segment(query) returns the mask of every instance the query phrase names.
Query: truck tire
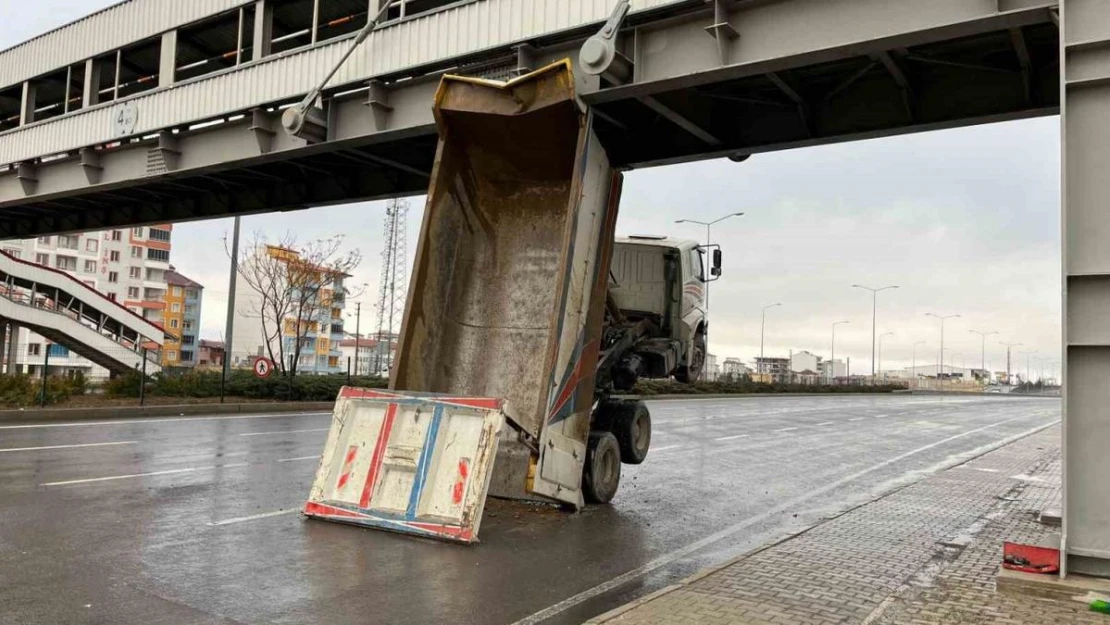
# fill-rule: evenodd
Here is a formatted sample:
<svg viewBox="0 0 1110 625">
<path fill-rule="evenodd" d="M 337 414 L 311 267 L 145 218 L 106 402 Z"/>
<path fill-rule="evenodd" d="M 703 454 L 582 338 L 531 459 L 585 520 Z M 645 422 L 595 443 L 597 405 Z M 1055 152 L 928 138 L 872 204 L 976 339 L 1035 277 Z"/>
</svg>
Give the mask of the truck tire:
<svg viewBox="0 0 1110 625">
<path fill-rule="evenodd" d="M 704 366 L 706 350 L 706 336 L 703 332 L 699 332 L 695 337 L 691 361 L 687 366 L 679 367 L 676 371 L 674 375 L 677 381 L 686 384 L 692 384 L 698 381 L 701 376 Z"/>
<path fill-rule="evenodd" d="M 640 401 L 626 401 L 620 408 L 612 426 L 612 431 L 619 443 L 621 461 L 626 464 L 637 465 L 643 463 L 646 458 L 651 443 L 651 420 L 650 413 L 646 405 Z"/>
<path fill-rule="evenodd" d="M 592 431 L 589 436 L 586 454 L 583 478 L 583 493 L 586 500 L 591 503 L 609 503 L 615 495 L 619 486 L 620 476 L 620 451 L 617 439 L 610 431 Z"/>
</svg>

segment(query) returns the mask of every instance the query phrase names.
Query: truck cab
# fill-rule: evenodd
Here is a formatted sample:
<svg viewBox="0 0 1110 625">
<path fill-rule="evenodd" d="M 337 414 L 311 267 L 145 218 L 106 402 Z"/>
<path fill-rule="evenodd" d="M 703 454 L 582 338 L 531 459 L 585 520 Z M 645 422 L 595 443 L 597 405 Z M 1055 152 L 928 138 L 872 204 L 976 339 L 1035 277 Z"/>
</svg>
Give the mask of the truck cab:
<svg viewBox="0 0 1110 625">
<path fill-rule="evenodd" d="M 689 383 L 699 379 L 704 369 L 708 328 L 706 285 L 720 275 L 721 254 L 716 246 L 701 246 L 696 241 L 653 235 L 616 237 L 609 276 L 609 309 L 607 335 L 614 343 L 629 333 L 634 336 L 627 352 L 615 365 L 613 380 L 616 390 L 628 390 L 638 377 L 659 378 L 675 377 L 679 381 Z"/>
</svg>

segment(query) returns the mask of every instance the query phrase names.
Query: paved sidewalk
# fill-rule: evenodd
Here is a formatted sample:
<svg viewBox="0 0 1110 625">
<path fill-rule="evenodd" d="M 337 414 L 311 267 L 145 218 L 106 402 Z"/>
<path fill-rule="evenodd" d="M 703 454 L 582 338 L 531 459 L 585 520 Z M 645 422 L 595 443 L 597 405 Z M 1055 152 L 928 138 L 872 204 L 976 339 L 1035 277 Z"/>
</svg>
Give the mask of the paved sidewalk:
<svg viewBox="0 0 1110 625">
<path fill-rule="evenodd" d="M 1110 617 L 1087 612 L 1084 605 L 997 594 L 994 583 L 1004 539 L 1031 543 L 1052 533 L 1035 520 L 1038 510 L 1060 507 L 1060 433 L 1058 425 L 824 522 L 806 532 L 702 574 L 588 622 L 593 624 L 626 625 L 657 624 L 723 625 L 842 624 L 884 625 L 889 624 L 937 625 L 1049 623 L 1053 625 L 1092 624 L 1110 625 Z"/>
</svg>

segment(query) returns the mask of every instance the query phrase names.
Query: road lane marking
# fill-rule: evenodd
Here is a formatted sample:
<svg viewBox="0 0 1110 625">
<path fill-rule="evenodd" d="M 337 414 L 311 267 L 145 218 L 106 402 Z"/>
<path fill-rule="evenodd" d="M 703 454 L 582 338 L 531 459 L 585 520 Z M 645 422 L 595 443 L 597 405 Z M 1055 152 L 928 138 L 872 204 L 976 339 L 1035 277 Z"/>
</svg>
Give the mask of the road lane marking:
<svg viewBox="0 0 1110 625">
<path fill-rule="evenodd" d="M 886 418 L 892 415 L 888 414 L 882 414 L 880 415 L 875 415 L 874 418 L 877 419 Z"/>
<path fill-rule="evenodd" d="M 652 449 L 649 446 L 649 451 L 661 452 L 677 448 L 682 447 L 682 445 L 670 445 L 666 446 Z"/>
<path fill-rule="evenodd" d="M 776 430 L 774 431 L 776 432 L 787 432 L 797 430 L 800 428 L 796 427 L 786 427 L 788 428 L 784 428 Z"/>
<path fill-rule="evenodd" d="M 854 422 L 863 420 L 863 417 L 857 417 L 855 418 L 851 418 L 847 421 Z"/>
<path fill-rule="evenodd" d="M 139 441 L 120 441 L 116 442 L 91 443 L 83 444 L 79 444 L 61 445 L 34 447 L 14 448 L 0 448 L 0 453 L 12 452 L 35 451 L 48 450 L 81 448 L 123 445 L 135 444 Z"/>
<path fill-rule="evenodd" d="M 302 461 L 309 460 L 319 460 L 321 456 L 319 455 L 313 455 L 311 456 L 305 456 L 301 457 L 280 459 L 275 461 L 281 463 Z"/>
<path fill-rule="evenodd" d="M 828 422 L 824 422 L 816 424 L 817 427 L 824 426 L 832 425 L 835 423 L 832 421 L 826 421 Z"/>
<path fill-rule="evenodd" d="M 156 476 L 195 472 L 227 468 L 239 468 L 249 466 L 250 463 L 232 463 L 234 464 L 216 465 L 166 470 L 134 474 L 72 480 L 54 482 L 39 484 L 44 487 L 61 486 L 137 478 L 141 477 Z"/>
<path fill-rule="evenodd" d="M 258 436 L 301 433 L 320 432 L 325 432 L 329 430 L 329 428 L 320 428 L 316 429 L 290 430 L 258 432 L 242 433 L 239 436 L 247 437 L 252 436 Z"/>
<path fill-rule="evenodd" d="M 716 441 L 725 441 L 732 440 L 749 437 L 749 434 L 741 434 L 739 435 L 727 436 L 714 439 Z"/>
<path fill-rule="evenodd" d="M 212 527 L 217 527 L 235 524 L 268 518 L 286 515 L 300 512 L 299 508 L 287 509 L 264 513 L 241 517 L 233 518 L 215 522 L 210 522 L 205 525 Z"/>
<path fill-rule="evenodd" d="M 536 625 L 571 608 L 681 559 L 703 548 L 760 523 L 771 517 L 788 511 L 810 500 L 899 461 L 960 438 L 1021 419 L 1040 415 L 1025 415 L 1001 421 L 953 436 L 902 454 L 847 476 L 781 504 L 761 514 L 751 517 L 690 544 L 654 559 L 643 565 L 579 593 L 517 621 L 511 625 Z M 1060 423 L 1058 419 L 996 442 L 974 449 L 970 453 L 984 454 Z M 943 468 L 943 463 L 930 468 L 938 471 Z M 956 457 L 955 463 L 967 462 Z"/>
<path fill-rule="evenodd" d="M 196 421 L 249 419 L 295 417 L 316 416 L 331 416 L 330 412 L 292 412 L 268 414 L 189 417 L 183 417 L 144 419 L 126 419 L 109 421 L 89 422 L 77 422 L 53 424 L 11 425 L 0 426 L 0 430 L 75 427 L 140 424 L 149 423 L 166 423 Z"/>
</svg>

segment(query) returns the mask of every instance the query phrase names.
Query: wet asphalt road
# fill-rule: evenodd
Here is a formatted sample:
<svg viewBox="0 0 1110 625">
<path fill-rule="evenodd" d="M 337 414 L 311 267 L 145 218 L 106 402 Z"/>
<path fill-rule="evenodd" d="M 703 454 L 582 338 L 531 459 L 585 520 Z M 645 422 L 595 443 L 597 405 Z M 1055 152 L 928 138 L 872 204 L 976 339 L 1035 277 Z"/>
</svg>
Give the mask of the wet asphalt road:
<svg viewBox="0 0 1110 625">
<path fill-rule="evenodd" d="M 1060 419 L 1059 400 L 1003 397 L 847 396 L 672 401 L 651 403 L 655 436 L 645 465 L 626 467 L 615 503 L 576 514 L 503 502 L 489 504 L 478 547 L 462 547 L 300 518 L 296 511 L 304 502 L 329 425 L 329 415 L 191 418 L 10 427 L 0 424 L 0 623 L 331 623 L 448 624 L 577 623 L 713 564 L 781 537 L 914 479 Z"/>
</svg>

